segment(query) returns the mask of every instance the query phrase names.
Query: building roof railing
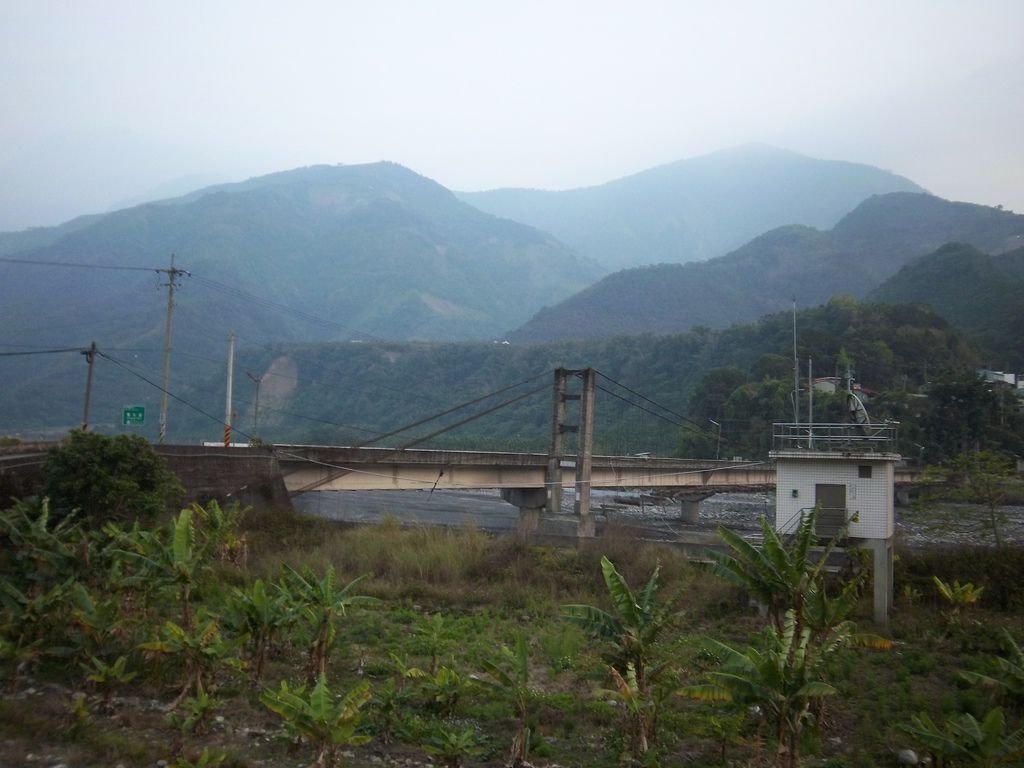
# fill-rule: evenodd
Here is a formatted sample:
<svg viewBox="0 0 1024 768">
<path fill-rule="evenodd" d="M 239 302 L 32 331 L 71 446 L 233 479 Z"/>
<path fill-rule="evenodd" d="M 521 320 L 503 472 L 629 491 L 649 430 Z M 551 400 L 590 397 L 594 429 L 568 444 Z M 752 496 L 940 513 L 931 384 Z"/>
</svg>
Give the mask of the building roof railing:
<svg viewBox="0 0 1024 768">
<path fill-rule="evenodd" d="M 775 423 L 773 427 L 773 452 L 810 451 L 822 453 L 893 454 L 897 452 L 898 423 L 862 424 L 838 423 Z"/>
</svg>

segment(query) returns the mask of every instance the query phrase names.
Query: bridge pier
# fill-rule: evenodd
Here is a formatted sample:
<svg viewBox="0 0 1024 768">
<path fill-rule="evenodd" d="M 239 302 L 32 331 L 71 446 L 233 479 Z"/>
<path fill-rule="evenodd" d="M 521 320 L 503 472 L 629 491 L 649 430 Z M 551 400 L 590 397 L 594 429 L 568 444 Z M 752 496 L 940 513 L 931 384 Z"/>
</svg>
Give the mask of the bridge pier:
<svg viewBox="0 0 1024 768">
<path fill-rule="evenodd" d="M 501 496 L 504 501 L 518 507 L 520 512 L 518 531 L 522 534 L 528 534 L 536 531 L 539 525 L 541 511 L 546 507 L 548 492 L 543 488 L 506 488 L 501 490 Z"/>
<path fill-rule="evenodd" d="M 714 494 L 713 492 L 692 492 L 680 494 L 678 497 L 680 504 L 680 521 L 685 524 L 691 524 L 695 525 L 699 523 L 699 517 L 700 503 Z"/>
</svg>

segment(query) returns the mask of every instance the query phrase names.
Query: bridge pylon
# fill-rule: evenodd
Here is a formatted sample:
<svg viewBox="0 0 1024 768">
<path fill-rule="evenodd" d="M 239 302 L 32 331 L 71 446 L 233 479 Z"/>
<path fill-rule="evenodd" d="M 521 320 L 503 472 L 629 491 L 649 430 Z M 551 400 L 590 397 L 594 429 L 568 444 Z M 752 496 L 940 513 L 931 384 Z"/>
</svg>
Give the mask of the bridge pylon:
<svg viewBox="0 0 1024 768">
<path fill-rule="evenodd" d="M 575 498 L 574 511 L 578 519 L 578 536 L 591 538 L 596 532 L 590 509 L 594 407 L 596 384 L 596 372 L 593 368 L 579 369 L 558 368 L 554 372 L 552 408 L 552 427 L 545 479 L 545 507 L 548 514 L 560 513 L 563 499 L 562 470 L 574 465 L 575 471 Z M 575 460 L 571 465 L 566 458 L 564 436 L 570 433 L 577 433 L 577 450 Z M 579 402 L 578 424 L 567 423 L 567 406 L 568 402 Z M 580 385 L 571 387 L 577 380 Z"/>
</svg>

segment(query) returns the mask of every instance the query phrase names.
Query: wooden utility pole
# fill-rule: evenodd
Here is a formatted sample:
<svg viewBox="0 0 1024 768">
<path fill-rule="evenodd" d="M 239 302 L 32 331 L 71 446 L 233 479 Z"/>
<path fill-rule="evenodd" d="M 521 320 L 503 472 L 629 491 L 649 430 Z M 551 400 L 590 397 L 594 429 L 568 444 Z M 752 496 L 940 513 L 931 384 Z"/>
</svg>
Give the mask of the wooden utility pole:
<svg viewBox="0 0 1024 768">
<path fill-rule="evenodd" d="M 93 370 L 97 349 L 94 339 L 89 348 L 81 352 L 86 358 L 88 368 L 85 392 L 82 426 L 82 432 L 88 431 L 91 394 L 93 375 Z"/>
<path fill-rule="evenodd" d="M 158 443 L 163 445 L 166 435 L 169 386 L 170 360 L 172 333 L 172 317 L 174 302 L 174 292 L 181 275 L 190 275 L 187 271 L 175 267 L 175 257 L 172 253 L 170 268 L 155 271 L 165 273 L 168 277 L 168 297 L 166 313 L 161 401 L 160 407 Z"/>
</svg>

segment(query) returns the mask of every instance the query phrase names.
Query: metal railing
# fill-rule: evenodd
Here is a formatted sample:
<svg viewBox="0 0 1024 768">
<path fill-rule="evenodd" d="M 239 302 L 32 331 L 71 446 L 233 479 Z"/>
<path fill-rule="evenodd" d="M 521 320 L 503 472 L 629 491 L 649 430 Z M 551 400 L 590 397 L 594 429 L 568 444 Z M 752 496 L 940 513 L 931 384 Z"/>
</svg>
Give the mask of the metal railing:
<svg viewBox="0 0 1024 768">
<path fill-rule="evenodd" d="M 848 453 L 897 453 L 898 424 L 892 423 L 871 424 L 827 423 L 803 424 L 793 423 L 775 423 L 773 427 L 773 451 L 806 451 Z"/>
<path fill-rule="evenodd" d="M 817 518 L 815 522 L 815 535 L 820 538 L 833 538 L 845 532 L 850 524 L 855 518 L 850 515 L 847 508 L 807 507 L 801 509 L 783 526 L 776 531 L 783 538 L 792 537 L 807 515 L 817 509 Z"/>
</svg>

